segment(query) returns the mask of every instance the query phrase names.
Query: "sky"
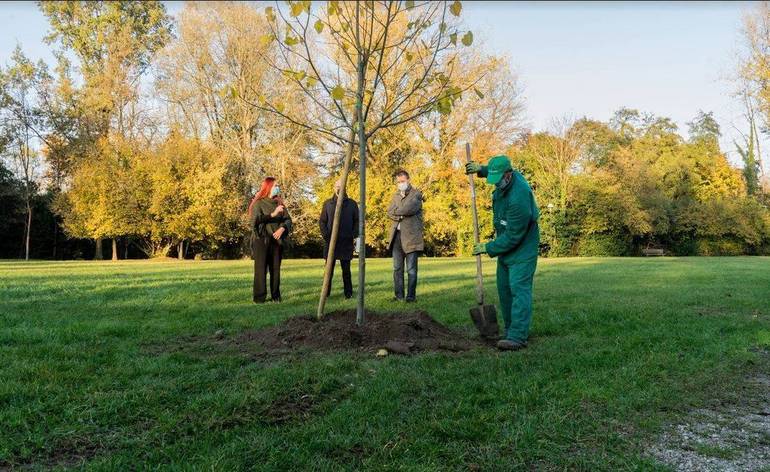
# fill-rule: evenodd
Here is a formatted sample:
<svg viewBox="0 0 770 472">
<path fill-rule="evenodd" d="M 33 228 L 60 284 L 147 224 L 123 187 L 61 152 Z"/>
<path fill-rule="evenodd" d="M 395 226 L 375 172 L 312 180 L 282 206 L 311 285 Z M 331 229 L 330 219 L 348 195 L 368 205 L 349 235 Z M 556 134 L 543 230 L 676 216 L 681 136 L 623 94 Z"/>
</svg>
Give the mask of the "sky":
<svg viewBox="0 0 770 472">
<path fill-rule="evenodd" d="M 713 111 L 723 130 L 722 148 L 734 157 L 732 141 L 739 136 L 735 128 L 745 128 L 740 105 L 732 96 L 733 86 L 728 79 L 735 71 L 742 16 L 753 7 L 747 2 L 473 2 L 465 1 L 462 17 L 487 52 L 508 57 L 524 88 L 527 110 L 527 121 L 534 130 L 547 129 L 554 118 L 586 116 L 606 122 L 619 107 L 628 107 L 672 118 L 686 136 L 687 124 L 700 110 Z M 0 2 L 0 63 L 5 64 L 18 42 L 30 58 L 52 61 L 53 56 L 43 39 L 48 29 L 47 22 L 34 2 Z M 181 2 L 165 2 L 172 14 L 181 10 Z"/>
</svg>

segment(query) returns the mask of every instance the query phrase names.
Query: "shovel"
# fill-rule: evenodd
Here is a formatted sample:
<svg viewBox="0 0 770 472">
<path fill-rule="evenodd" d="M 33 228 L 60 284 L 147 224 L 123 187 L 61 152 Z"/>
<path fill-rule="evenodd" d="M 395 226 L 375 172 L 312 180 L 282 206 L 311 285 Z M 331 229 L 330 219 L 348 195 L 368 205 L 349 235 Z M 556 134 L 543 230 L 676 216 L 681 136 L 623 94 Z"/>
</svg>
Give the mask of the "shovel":
<svg viewBox="0 0 770 472">
<path fill-rule="evenodd" d="M 481 255 L 477 255 L 476 259 L 477 275 L 476 273 L 477 285 L 477 306 L 470 309 L 469 312 L 472 320 L 483 338 L 488 339 L 497 339 L 499 335 L 499 328 L 497 319 L 495 306 L 484 304 L 483 276 L 482 271 L 482 262 Z M 474 175 L 468 174 L 471 192 L 471 203 L 474 233 L 474 243 L 480 243 L 478 217 L 476 205 L 476 194 L 474 180 Z M 470 145 L 466 142 L 466 156 L 467 162 L 471 162 L 471 154 Z"/>
</svg>

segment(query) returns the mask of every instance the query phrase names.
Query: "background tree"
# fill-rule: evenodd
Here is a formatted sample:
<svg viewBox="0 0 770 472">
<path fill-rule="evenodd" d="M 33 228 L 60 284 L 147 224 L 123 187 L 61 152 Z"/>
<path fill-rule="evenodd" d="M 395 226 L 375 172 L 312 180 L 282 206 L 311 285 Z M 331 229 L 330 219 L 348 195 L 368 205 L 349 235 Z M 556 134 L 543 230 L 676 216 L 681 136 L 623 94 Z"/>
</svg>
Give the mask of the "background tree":
<svg viewBox="0 0 770 472">
<path fill-rule="evenodd" d="M 766 2 L 760 2 L 756 4 L 755 9 L 744 17 L 743 27 L 744 53 L 740 59 L 738 79 L 740 91 L 740 97 L 746 106 L 750 121 L 754 121 L 754 110 L 756 110 L 766 130 L 770 120 L 770 5 Z M 763 156 L 757 151 L 756 159 L 761 181 L 766 191 L 770 191 L 770 182 Z"/>
<path fill-rule="evenodd" d="M 151 158 L 143 161 L 144 171 L 152 183 L 148 190 L 149 204 L 148 210 L 151 222 L 149 239 L 163 249 L 172 244 L 177 244 L 177 257 L 183 260 L 187 248 L 192 243 L 207 240 L 223 241 L 232 236 L 241 215 L 242 196 L 236 189 L 229 186 L 228 171 L 229 157 L 223 156 L 214 145 L 192 138 L 186 138 L 173 129 L 166 140 L 158 146 Z"/>
<path fill-rule="evenodd" d="M 234 2 L 190 2 L 180 12 L 177 23 L 178 36 L 158 55 L 156 86 L 165 102 L 165 119 L 177 133 L 192 140 L 209 143 L 215 147 L 208 155 L 217 155 L 218 164 L 225 164 L 223 182 L 214 186 L 230 188 L 240 197 L 236 207 L 243 211 L 261 180 L 268 175 L 279 177 L 291 213 L 297 229 L 301 233 L 316 227 L 315 216 L 305 213 L 308 189 L 319 172 L 312 158 L 313 137 L 307 130 L 291 124 L 276 115 L 250 105 L 261 95 L 282 97 L 283 108 L 299 115 L 305 107 L 306 97 L 298 94 L 288 94 L 284 73 L 268 66 L 277 53 L 277 44 L 258 40 L 271 31 L 263 14 L 253 5 Z M 237 211 L 227 211 L 231 221 L 217 223 L 217 228 L 242 225 Z M 232 229 L 213 237 L 219 240 L 232 236 Z"/>
<path fill-rule="evenodd" d="M 107 156 L 100 156 L 95 150 L 110 148 L 101 142 L 114 136 L 118 139 L 134 138 L 142 125 L 143 112 L 138 106 L 140 79 L 146 71 L 154 55 L 170 39 L 170 20 L 162 3 L 157 1 L 135 2 L 130 1 L 98 2 L 77 1 L 67 2 L 44 1 L 40 3 L 41 10 L 49 21 L 51 32 L 45 39 L 50 43 L 59 43 L 59 55 L 72 54 L 77 58 L 81 80 L 80 90 L 78 94 L 79 108 L 82 112 L 81 123 L 82 138 L 87 138 L 92 149 L 82 154 L 90 159 L 104 159 L 101 166 L 88 165 L 89 172 L 108 163 L 117 161 Z M 96 258 L 101 258 L 101 235 L 93 234 L 96 244 Z M 97 227 L 112 226 L 106 221 Z M 102 200 L 108 200 L 109 195 L 102 195 Z M 79 164 L 73 172 L 80 172 Z M 72 210 L 80 205 L 69 205 Z M 101 212 L 105 219 L 110 216 Z M 113 259 L 117 256 L 113 250 Z"/>
<path fill-rule="evenodd" d="M 9 159 L 16 174 L 20 179 L 22 186 L 22 193 L 26 214 L 23 247 L 24 258 L 29 261 L 33 214 L 33 201 L 39 189 L 40 157 L 36 143 L 41 121 L 34 85 L 45 72 L 44 64 L 34 65 L 22 52 L 18 45 L 6 70 L 0 71 L 0 131 L 3 143 L 2 150 L 5 157 Z"/>
</svg>

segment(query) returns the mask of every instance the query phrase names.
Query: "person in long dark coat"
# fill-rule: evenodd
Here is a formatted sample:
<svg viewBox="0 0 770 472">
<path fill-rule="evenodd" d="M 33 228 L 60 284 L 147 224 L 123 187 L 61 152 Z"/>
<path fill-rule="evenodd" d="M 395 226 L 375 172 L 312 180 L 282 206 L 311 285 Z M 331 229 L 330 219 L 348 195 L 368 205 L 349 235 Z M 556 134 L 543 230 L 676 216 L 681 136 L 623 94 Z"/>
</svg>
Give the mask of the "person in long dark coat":
<svg viewBox="0 0 770 472">
<path fill-rule="evenodd" d="M 251 231 L 251 249 L 254 266 L 253 301 L 257 303 L 265 303 L 267 292 L 266 284 L 268 271 L 270 275 L 270 287 L 271 297 L 274 302 L 281 302 L 280 283 L 280 268 L 283 255 L 283 246 L 292 228 L 292 222 L 280 194 L 280 188 L 274 177 L 267 177 L 263 182 L 260 190 L 249 205 L 249 219 Z"/>
<path fill-rule="evenodd" d="M 358 236 L 359 215 L 357 203 L 346 195 L 342 203 L 339 230 L 334 252 L 335 263 L 332 267 L 332 278 L 336 260 L 340 261 L 342 273 L 345 298 L 351 298 L 353 294 L 351 271 L 350 267 L 354 249 L 354 241 Z M 334 186 L 335 196 L 325 201 L 319 219 L 319 226 L 324 242 L 324 260 L 328 258 L 329 246 L 336 207 L 341 187 L 341 182 L 337 181 Z M 327 295 L 331 293 L 331 279 Z"/>
</svg>

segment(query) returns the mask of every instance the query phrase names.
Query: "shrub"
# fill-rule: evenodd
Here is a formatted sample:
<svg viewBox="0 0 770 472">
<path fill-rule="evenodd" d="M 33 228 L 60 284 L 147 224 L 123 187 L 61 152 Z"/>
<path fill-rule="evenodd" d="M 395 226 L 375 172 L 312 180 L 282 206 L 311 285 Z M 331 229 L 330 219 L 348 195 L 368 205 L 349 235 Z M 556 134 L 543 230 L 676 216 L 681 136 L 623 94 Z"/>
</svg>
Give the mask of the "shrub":
<svg viewBox="0 0 770 472">
<path fill-rule="evenodd" d="M 624 235 L 614 234 L 590 234 L 580 238 L 577 244 L 577 256 L 625 256 L 631 254 L 631 239 Z"/>
<path fill-rule="evenodd" d="M 696 254 L 702 256 L 732 256 L 747 254 L 747 249 L 745 245 L 739 241 L 732 239 L 715 239 L 699 238 L 696 243 Z"/>
</svg>

